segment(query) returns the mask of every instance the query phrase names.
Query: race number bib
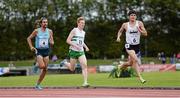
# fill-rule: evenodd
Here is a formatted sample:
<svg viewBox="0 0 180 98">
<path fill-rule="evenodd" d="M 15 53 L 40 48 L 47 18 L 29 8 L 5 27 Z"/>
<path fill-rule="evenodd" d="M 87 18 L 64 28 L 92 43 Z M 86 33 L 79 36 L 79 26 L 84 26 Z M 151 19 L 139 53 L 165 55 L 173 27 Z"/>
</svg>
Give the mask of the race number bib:
<svg viewBox="0 0 180 98">
<path fill-rule="evenodd" d="M 125 44 L 125 48 L 130 48 L 130 44 Z"/>
<path fill-rule="evenodd" d="M 39 47 L 42 48 L 48 48 L 48 39 L 39 39 Z"/>
<path fill-rule="evenodd" d="M 133 44 L 138 44 L 138 37 L 136 35 L 132 35 L 134 36 L 130 36 L 132 37 L 131 42 Z"/>
<path fill-rule="evenodd" d="M 133 38 L 132 42 L 135 43 L 137 43 L 137 38 Z"/>
<path fill-rule="evenodd" d="M 83 41 L 81 40 L 79 40 L 79 45 L 83 45 Z"/>
</svg>

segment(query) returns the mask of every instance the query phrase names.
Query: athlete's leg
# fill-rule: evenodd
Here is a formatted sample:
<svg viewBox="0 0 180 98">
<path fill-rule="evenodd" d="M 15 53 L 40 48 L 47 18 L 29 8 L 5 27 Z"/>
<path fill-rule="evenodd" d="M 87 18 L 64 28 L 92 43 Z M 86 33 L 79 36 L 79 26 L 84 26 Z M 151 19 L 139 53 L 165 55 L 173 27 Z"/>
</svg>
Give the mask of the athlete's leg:
<svg viewBox="0 0 180 98">
<path fill-rule="evenodd" d="M 128 59 L 128 61 L 118 65 L 118 68 L 123 69 L 127 68 L 127 67 L 132 65 L 132 61 Z"/>
<path fill-rule="evenodd" d="M 47 71 L 47 65 L 49 61 L 49 56 L 48 56 L 44 58 L 42 56 L 38 55 L 37 57 L 37 61 L 40 69 L 41 69 L 41 72 L 39 78 L 37 82 L 37 84 L 40 84 L 44 78 L 45 75 Z"/>
<path fill-rule="evenodd" d="M 35 61 L 32 68 L 33 72 L 33 73 L 37 73 L 39 69 L 38 62 L 37 61 L 37 57 L 35 57 Z"/>
<path fill-rule="evenodd" d="M 77 61 L 77 59 L 71 58 L 70 59 L 70 63 L 67 63 L 66 66 L 72 71 L 76 70 L 75 69 L 75 65 Z"/>
<path fill-rule="evenodd" d="M 60 64 L 60 65 L 64 65 L 68 67 L 69 70 L 74 71 L 75 69 L 75 65 L 77 61 L 77 52 L 76 52 L 72 50 L 69 51 L 70 62 L 67 61 L 67 59 L 64 59 Z"/>
<path fill-rule="evenodd" d="M 137 55 L 136 55 L 134 50 L 127 50 L 128 55 L 129 53 L 130 59 L 132 62 L 132 66 L 134 67 L 137 74 L 141 82 L 144 83 L 145 81 L 142 77 L 140 73 L 140 68 L 139 67 Z"/>
<path fill-rule="evenodd" d="M 89 85 L 87 81 L 88 76 L 87 65 L 87 60 L 85 55 L 83 55 L 78 58 L 78 59 L 82 68 L 82 74 L 84 79 L 84 83 L 83 86 L 88 86 Z"/>
</svg>

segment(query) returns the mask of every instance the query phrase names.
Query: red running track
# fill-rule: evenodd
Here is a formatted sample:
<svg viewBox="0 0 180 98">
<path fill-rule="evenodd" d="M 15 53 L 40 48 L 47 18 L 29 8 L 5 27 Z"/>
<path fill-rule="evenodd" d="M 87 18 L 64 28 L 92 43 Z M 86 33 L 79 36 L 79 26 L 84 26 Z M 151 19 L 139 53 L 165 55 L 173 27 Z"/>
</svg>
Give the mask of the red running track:
<svg viewBox="0 0 180 98">
<path fill-rule="evenodd" d="M 71 88 L 67 88 L 69 89 L 45 89 L 41 90 L 29 89 L 0 89 L 0 98 L 133 98 L 131 97 L 136 98 L 180 98 L 180 90 L 174 90 L 149 89 L 117 89 L 109 88 L 111 89 L 99 88 L 81 88 L 77 89 Z"/>
</svg>

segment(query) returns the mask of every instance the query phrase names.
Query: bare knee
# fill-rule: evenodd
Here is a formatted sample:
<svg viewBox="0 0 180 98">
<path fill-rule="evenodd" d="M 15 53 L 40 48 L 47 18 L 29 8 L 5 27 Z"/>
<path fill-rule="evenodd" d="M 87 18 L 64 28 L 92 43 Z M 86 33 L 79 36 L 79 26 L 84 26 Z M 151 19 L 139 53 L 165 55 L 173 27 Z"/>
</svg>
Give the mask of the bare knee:
<svg viewBox="0 0 180 98">
<path fill-rule="evenodd" d="M 131 66 L 133 62 L 131 61 L 130 61 L 126 62 L 126 64 L 127 66 Z"/>
<path fill-rule="evenodd" d="M 75 71 L 75 64 L 70 64 L 70 66 L 69 70 L 71 71 Z"/>
<path fill-rule="evenodd" d="M 138 59 L 133 59 L 132 62 L 133 64 L 137 64 L 138 63 Z"/>
<path fill-rule="evenodd" d="M 70 68 L 72 69 L 68 69 L 73 72 L 74 70 L 75 72 L 75 68 Z"/>
<path fill-rule="evenodd" d="M 47 72 L 47 67 L 46 67 L 42 69 L 43 72 Z"/>
<path fill-rule="evenodd" d="M 80 67 L 82 67 L 82 70 L 87 70 L 87 66 L 88 65 L 84 64 Z"/>
<path fill-rule="evenodd" d="M 47 69 L 47 67 L 43 64 L 38 67 L 41 69 Z"/>
</svg>

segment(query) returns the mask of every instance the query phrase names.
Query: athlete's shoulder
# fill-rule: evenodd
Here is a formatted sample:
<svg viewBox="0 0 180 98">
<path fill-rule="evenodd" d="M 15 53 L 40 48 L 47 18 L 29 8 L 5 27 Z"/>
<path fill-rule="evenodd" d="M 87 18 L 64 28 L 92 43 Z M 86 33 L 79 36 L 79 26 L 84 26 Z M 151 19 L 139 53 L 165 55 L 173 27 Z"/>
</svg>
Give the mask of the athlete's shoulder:
<svg viewBox="0 0 180 98">
<path fill-rule="evenodd" d="M 39 31 L 38 30 L 38 28 L 34 29 L 35 32 Z"/>
<path fill-rule="evenodd" d="M 124 22 L 124 24 L 128 24 L 130 22 Z"/>
<path fill-rule="evenodd" d="M 77 26 L 76 28 L 75 26 L 72 30 L 73 32 L 74 30 L 74 32 L 78 30 Z"/>
<path fill-rule="evenodd" d="M 35 29 L 36 31 L 41 30 L 41 27 L 39 27 Z"/>
<path fill-rule="evenodd" d="M 125 22 L 121 25 L 126 26 L 127 26 L 128 22 Z"/>
<path fill-rule="evenodd" d="M 77 30 L 77 28 L 73 28 L 70 33 L 73 34 L 75 34 Z"/>
<path fill-rule="evenodd" d="M 39 28 L 36 28 L 36 30 L 35 28 L 33 32 L 36 33 L 38 32 Z"/>
<path fill-rule="evenodd" d="M 87 33 L 84 31 L 83 29 L 83 33 Z"/>
<path fill-rule="evenodd" d="M 137 20 L 138 24 L 143 24 L 143 22 L 139 20 Z"/>
<path fill-rule="evenodd" d="M 52 32 L 52 30 L 48 28 L 45 28 L 50 32 Z"/>
<path fill-rule="evenodd" d="M 125 22 L 122 24 L 122 28 L 126 29 L 127 28 L 128 22 Z"/>
<path fill-rule="evenodd" d="M 77 29 L 78 28 L 74 28 L 70 31 L 76 31 Z"/>
</svg>

